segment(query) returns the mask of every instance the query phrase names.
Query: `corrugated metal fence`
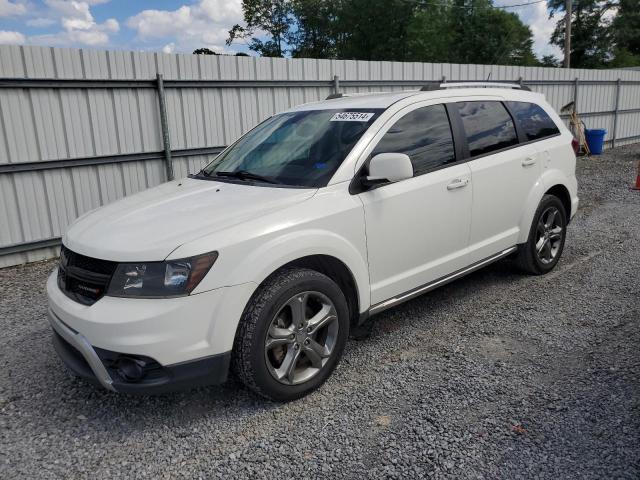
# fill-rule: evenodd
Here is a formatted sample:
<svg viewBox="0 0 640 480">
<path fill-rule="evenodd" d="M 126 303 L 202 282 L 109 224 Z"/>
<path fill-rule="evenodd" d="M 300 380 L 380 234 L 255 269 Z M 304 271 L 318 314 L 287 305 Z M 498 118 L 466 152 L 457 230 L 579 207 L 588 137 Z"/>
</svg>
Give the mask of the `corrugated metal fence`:
<svg viewBox="0 0 640 480">
<path fill-rule="evenodd" d="M 520 79 L 534 90 L 543 92 L 556 109 L 574 99 L 588 127 L 608 129 L 608 141 L 617 145 L 640 141 L 640 72 L 471 65 L 234 57 L 67 49 L 0 45 L 0 267 L 56 256 L 61 234 L 71 221 L 88 210 L 165 181 L 173 170 L 177 178 L 198 170 L 224 147 L 264 118 L 295 105 L 325 98 L 329 93 L 414 89 L 431 80 L 515 80 Z"/>
</svg>

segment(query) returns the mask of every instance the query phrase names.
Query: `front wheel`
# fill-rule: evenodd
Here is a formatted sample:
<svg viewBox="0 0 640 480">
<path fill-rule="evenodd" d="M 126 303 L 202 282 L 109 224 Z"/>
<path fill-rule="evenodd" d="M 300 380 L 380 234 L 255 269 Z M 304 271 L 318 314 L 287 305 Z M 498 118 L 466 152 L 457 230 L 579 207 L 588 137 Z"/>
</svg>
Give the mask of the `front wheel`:
<svg viewBox="0 0 640 480">
<path fill-rule="evenodd" d="M 516 263 L 525 272 L 536 275 L 546 274 L 552 270 L 558 262 L 562 253 L 566 237 L 567 215 L 563 203 L 554 195 L 544 195 L 534 216 L 527 242 L 521 245 L 516 257 Z"/>
<path fill-rule="evenodd" d="M 233 370 L 246 386 L 265 397 L 279 401 L 287 401 L 302 397 L 320 386 L 332 372 L 342 355 L 349 333 L 349 312 L 347 302 L 339 286 L 328 277 L 316 271 L 305 269 L 287 269 L 275 274 L 263 284 L 249 302 L 238 329 L 234 346 L 232 364 Z"/>
</svg>

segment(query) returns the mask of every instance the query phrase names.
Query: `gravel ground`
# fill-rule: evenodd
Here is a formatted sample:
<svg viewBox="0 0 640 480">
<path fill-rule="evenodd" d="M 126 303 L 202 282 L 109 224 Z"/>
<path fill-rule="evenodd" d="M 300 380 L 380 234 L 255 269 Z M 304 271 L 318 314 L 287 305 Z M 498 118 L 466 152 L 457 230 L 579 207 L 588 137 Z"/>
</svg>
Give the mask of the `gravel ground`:
<svg viewBox="0 0 640 480">
<path fill-rule="evenodd" d="M 193 478 L 312 477 L 345 478 L 640 478 L 640 192 L 629 191 L 640 148 L 627 146 L 593 159 L 579 159 L 581 208 L 570 228 L 564 255 L 556 270 L 543 278 L 515 274 L 508 262 L 500 263 L 380 315 L 370 339 L 349 342 L 343 361 L 323 388 L 304 399 L 286 405 L 270 403 L 247 392 L 235 383 L 161 397 L 129 397 L 95 389 L 65 372 L 53 351 L 46 319 L 45 277 L 54 267 L 53 261 L 0 270 L 0 478 Z"/>
</svg>

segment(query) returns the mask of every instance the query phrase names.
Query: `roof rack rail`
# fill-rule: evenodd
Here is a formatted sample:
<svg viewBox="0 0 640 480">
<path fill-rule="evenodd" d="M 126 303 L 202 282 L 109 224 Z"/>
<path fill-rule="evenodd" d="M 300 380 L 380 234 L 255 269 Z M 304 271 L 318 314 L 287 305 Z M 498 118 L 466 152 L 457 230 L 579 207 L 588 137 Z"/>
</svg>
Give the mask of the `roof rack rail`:
<svg viewBox="0 0 640 480">
<path fill-rule="evenodd" d="M 507 82 L 468 81 L 450 82 L 442 83 L 438 81 L 434 82 L 431 82 L 427 84 L 420 89 L 422 91 L 430 91 L 441 90 L 451 88 L 497 88 L 518 89 L 526 91 L 531 91 L 530 88 L 522 84 L 522 82 L 515 83 Z"/>
<path fill-rule="evenodd" d="M 324 99 L 327 100 L 328 100 L 340 98 L 348 96 L 348 95 L 341 93 L 334 93 L 329 95 Z"/>
<path fill-rule="evenodd" d="M 444 89 L 439 81 L 436 82 L 432 82 L 425 85 L 421 88 L 420 87 L 420 91 L 432 91 Z"/>
</svg>

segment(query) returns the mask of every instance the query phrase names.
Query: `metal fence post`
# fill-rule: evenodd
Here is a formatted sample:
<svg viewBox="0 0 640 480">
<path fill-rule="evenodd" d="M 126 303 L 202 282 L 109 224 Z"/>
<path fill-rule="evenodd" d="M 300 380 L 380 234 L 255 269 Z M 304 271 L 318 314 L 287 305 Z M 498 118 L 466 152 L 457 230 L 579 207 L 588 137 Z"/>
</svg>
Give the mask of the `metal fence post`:
<svg viewBox="0 0 640 480">
<path fill-rule="evenodd" d="M 578 93 L 579 79 L 577 76 L 574 81 L 574 95 L 573 93 L 574 109 L 577 113 L 578 111 Z"/>
<path fill-rule="evenodd" d="M 618 120 L 619 114 L 619 103 L 621 87 L 621 80 L 622 79 L 618 78 L 616 84 L 615 108 L 614 109 L 614 120 L 612 136 L 612 148 L 615 148 L 616 141 L 617 135 Z"/>
<path fill-rule="evenodd" d="M 333 80 L 333 84 L 334 94 L 336 94 L 336 95 L 340 93 L 339 82 L 339 76 L 338 75 L 334 75 Z"/>
<path fill-rule="evenodd" d="M 164 88 L 163 75 L 159 73 L 157 75 L 157 89 L 160 111 L 160 118 L 163 142 L 164 154 L 167 178 L 170 181 L 174 179 L 174 173 L 171 152 L 170 137 L 169 133 L 166 109 L 166 101 Z"/>
</svg>

